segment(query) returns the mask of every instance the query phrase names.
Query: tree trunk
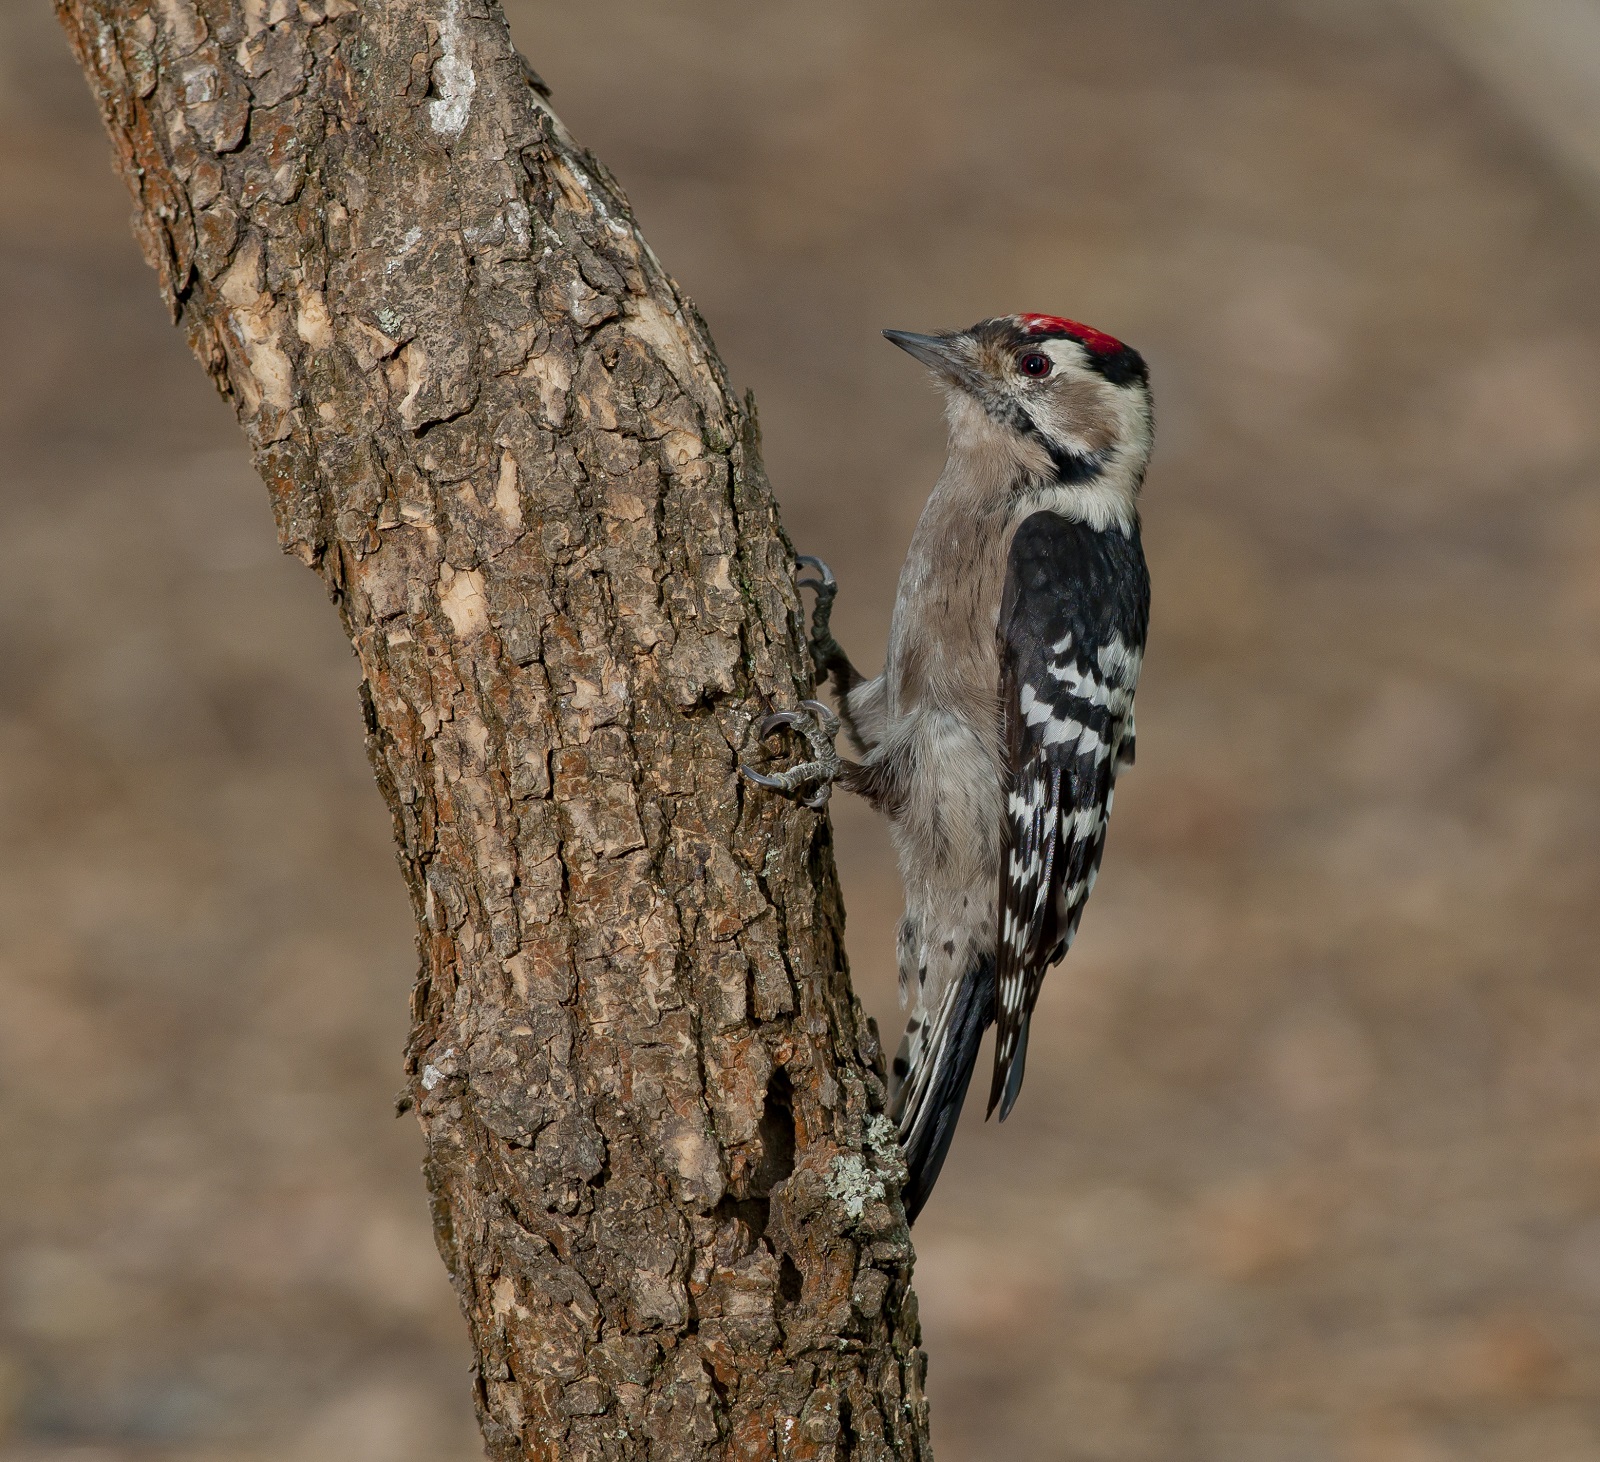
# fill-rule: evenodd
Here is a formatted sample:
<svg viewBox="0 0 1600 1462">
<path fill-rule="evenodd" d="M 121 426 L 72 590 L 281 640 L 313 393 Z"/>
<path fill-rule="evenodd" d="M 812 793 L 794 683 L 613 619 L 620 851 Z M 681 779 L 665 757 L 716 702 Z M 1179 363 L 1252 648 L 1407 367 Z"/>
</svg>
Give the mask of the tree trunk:
<svg viewBox="0 0 1600 1462">
<path fill-rule="evenodd" d="M 702 322 L 642 240 L 615 181 L 570 139 L 512 44 L 495 0 L 163 0 L 56 0 L 136 201 L 134 226 L 174 317 L 242 422 L 271 494 L 282 544 L 322 575 L 360 660 L 370 756 L 393 819 L 422 954 L 406 1073 L 425 1137 L 435 1233 L 472 1330 L 478 1411 L 490 1456 L 509 1458 L 914 1458 L 928 1455 L 910 1246 L 875 1034 L 852 996 L 840 940 L 842 919 L 826 818 L 745 788 L 736 773 L 756 716 L 809 691 L 791 559 L 762 469 L 753 405 L 735 400 Z"/>
</svg>

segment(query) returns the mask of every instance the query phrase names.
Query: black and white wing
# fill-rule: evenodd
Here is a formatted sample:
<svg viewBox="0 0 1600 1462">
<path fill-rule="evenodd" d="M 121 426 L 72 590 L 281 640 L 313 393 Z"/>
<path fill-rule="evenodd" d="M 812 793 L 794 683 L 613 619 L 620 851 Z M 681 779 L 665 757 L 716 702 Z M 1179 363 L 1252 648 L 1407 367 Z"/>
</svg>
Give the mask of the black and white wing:
<svg viewBox="0 0 1600 1462">
<path fill-rule="evenodd" d="M 998 628 L 1007 785 L 1007 846 L 1001 866 L 996 975 L 996 1050 L 989 1109 L 1007 1117 L 1023 1081 L 1029 1022 L 1047 968 L 1061 959 L 1070 944 L 1098 870 L 1117 771 L 1133 759 L 1133 702 L 1148 626 L 1149 582 L 1136 525 L 1126 534 L 1116 524 L 1102 531 L 1043 510 L 1023 520 L 1011 545 Z"/>
</svg>

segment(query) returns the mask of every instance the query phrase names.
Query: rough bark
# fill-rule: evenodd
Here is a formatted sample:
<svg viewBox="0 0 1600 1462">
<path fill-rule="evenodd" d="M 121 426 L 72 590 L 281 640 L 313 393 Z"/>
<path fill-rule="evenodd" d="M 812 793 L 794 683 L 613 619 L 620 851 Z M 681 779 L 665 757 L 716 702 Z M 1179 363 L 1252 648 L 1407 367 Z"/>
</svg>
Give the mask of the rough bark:
<svg viewBox="0 0 1600 1462">
<path fill-rule="evenodd" d="M 735 400 L 702 322 L 643 242 L 616 182 L 562 129 L 491 0 L 60 0 L 56 0 L 135 198 L 134 226 L 175 319 L 243 424 L 274 503 L 281 543 L 322 575 L 360 660 L 371 762 L 391 810 L 422 954 L 406 1073 L 426 1140 L 435 1232 L 472 1331 L 481 1426 L 492 1458 L 908 1458 L 928 1453 L 911 1259 L 875 1036 L 850 992 L 826 819 L 741 786 L 735 769 L 755 716 L 809 690 L 788 547 L 762 470 L 753 405 Z"/>
</svg>

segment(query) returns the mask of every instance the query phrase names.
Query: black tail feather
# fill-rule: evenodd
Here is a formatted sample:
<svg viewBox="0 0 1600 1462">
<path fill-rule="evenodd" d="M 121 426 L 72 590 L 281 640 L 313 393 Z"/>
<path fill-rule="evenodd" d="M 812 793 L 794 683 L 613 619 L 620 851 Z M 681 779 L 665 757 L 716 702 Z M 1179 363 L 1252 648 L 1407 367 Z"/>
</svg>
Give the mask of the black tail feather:
<svg viewBox="0 0 1600 1462">
<path fill-rule="evenodd" d="M 925 1117 L 917 1123 L 911 1140 L 903 1150 L 909 1176 L 901 1192 L 908 1222 L 913 1224 L 932 1191 L 952 1139 L 976 1063 L 983 1034 L 994 1019 L 995 993 L 995 965 L 992 957 L 986 958 L 963 977 L 945 1036 L 949 1056 L 941 1062 L 937 1082 L 924 1096 Z"/>
<path fill-rule="evenodd" d="M 1007 1119 L 1020 1092 L 1024 1076 L 1032 1011 L 1026 1011 L 1022 1017 L 1010 1063 L 1004 1070 L 1002 1083 L 1002 1070 L 997 1059 L 995 1075 L 995 1088 L 999 1095 L 999 1119 L 1002 1123 Z M 995 1096 L 992 1092 L 989 1109 L 991 1115 L 995 1108 Z"/>
</svg>

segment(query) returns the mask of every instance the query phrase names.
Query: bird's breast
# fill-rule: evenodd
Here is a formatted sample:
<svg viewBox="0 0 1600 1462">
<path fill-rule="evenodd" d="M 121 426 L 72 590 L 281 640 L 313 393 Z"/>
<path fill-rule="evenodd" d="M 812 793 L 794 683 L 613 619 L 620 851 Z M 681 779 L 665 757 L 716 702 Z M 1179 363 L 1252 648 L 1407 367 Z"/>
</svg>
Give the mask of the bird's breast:
<svg viewBox="0 0 1600 1462">
<path fill-rule="evenodd" d="M 994 720 L 999 670 L 995 636 L 1004 577 L 1009 514 L 1002 503 L 988 509 L 963 502 L 943 500 L 936 490 L 919 523 L 901 575 L 892 625 L 887 670 L 894 713 L 911 714 L 920 709 L 935 708 L 984 725 Z"/>
</svg>

